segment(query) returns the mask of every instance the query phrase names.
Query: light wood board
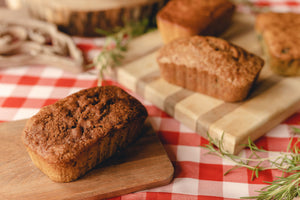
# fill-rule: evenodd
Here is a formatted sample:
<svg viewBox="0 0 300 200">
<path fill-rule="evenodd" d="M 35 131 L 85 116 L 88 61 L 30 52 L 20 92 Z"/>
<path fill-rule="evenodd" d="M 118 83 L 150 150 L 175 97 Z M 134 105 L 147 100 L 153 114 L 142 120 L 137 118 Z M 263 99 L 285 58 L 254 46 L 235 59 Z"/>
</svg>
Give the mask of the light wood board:
<svg viewBox="0 0 300 200">
<path fill-rule="evenodd" d="M 174 169 L 163 147 L 148 121 L 143 128 L 145 135 L 141 138 L 132 146 L 125 151 L 107 161 L 78 180 L 70 183 L 56 183 L 51 180 L 34 166 L 29 157 L 21 141 L 21 133 L 26 121 L 22 120 L 0 124 L 0 199 L 3 200 L 37 199 L 41 200 L 76 199 L 99 199 L 108 198 L 167 184 L 172 180 Z"/>
<path fill-rule="evenodd" d="M 281 77 L 274 74 L 270 70 L 267 64 L 265 65 L 255 86 L 248 99 L 242 102 L 236 103 L 229 103 L 198 93 L 192 92 L 177 86 L 168 83 L 160 77 L 159 67 L 156 61 L 157 49 L 163 45 L 159 32 L 156 31 L 140 37 L 133 42 L 124 65 L 120 67 L 116 70 L 116 80 L 124 86 L 137 93 L 170 115 L 204 137 L 209 133 L 212 137 L 220 140 L 224 133 L 223 145 L 226 150 L 231 153 L 238 153 L 243 147 L 241 144 L 245 143 L 249 137 L 253 140 L 255 140 L 263 135 L 269 130 L 300 109 L 300 77 Z M 231 27 L 222 37 L 262 57 L 261 48 L 254 31 L 254 23 L 255 19 L 252 15 L 236 14 Z"/>
</svg>

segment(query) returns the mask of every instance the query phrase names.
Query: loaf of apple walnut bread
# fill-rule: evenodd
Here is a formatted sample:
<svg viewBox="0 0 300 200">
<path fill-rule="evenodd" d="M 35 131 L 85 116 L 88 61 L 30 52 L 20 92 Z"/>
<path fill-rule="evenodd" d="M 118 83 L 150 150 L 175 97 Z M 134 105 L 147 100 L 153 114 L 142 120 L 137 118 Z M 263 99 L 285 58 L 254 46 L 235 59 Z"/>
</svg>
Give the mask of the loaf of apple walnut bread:
<svg viewBox="0 0 300 200">
<path fill-rule="evenodd" d="M 268 63 L 273 72 L 280 75 L 287 76 L 300 76 L 300 14 L 296 13 L 282 13 L 268 12 L 266 13 L 262 13 L 257 16 L 256 21 L 255 28 L 261 42 L 262 46 L 267 58 Z"/>
<path fill-rule="evenodd" d="M 69 182 L 77 179 L 106 159 L 110 157 L 119 150 L 124 148 L 134 141 L 141 133 L 141 128 L 148 114 L 144 106 L 136 99 L 120 88 L 113 86 L 103 86 L 82 90 L 41 109 L 38 113 L 28 120 L 22 135 L 23 142 L 34 164 L 52 180 L 58 182 Z"/>
<path fill-rule="evenodd" d="M 247 97 L 251 88 L 258 76 L 265 62 L 259 57 L 231 43 L 219 38 L 208 36 L 192 36 L 194 37 L 179 38 L 165 45 L 160 49 L 157 57 L 157 61 L 159 65 L 162 78 L 171 83 L 188 89 L 194 91 L 208 95 L 230 102 L 242 101 Z"/>
<path fill-rule="evenodd" d="M 166 44 L 174 39 L 181 37 L 184 37 L 196 35 L 205 35 L 216 36 L 220 34 L 226 30 L 229 26 L 232 20 L 233 15 L 235 10 L 235 5 L 228 0 L 172 0 L 167 3 L 158 13 L 156 17 L 157 21 L 157 25 L 163 40 Z"/>
</svg>

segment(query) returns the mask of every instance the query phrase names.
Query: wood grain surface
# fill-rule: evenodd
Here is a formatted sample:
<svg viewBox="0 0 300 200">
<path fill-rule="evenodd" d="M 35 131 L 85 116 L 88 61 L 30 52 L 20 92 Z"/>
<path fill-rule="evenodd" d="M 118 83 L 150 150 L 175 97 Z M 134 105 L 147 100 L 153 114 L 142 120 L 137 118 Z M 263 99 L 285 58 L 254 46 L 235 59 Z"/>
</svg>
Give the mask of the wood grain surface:
<svg viewBox="0 0 300 200">
<path fill-rule="evenodd" d="M 168 0 L 75 0 L 77 1 L 69 0 L 54 0 L 50 1 L 40 0 L 24 0 L 23 5 L 29 12 L 32 15 L 37 18 L 56 24 L 63 31 L 73 35 L 86 36 L 100 36 L 95 31 L 96 28 L 112 31 L 115 27 L 124 25 L 125 22 L 131 22 L 147 18 L 152 22 L 156 15 L 159 9 L 163 7 Z"/>
<path fill-rule="evenodd" d="M 26 121 L 22 120 L 20 121 L 9 122 L 0 124 L 0 199 L 6 200 L 35 199 L 43 200 L 72 199 L 100 199 L 112 197 L 149 188 L 160 186 L 167 184 L 172 180 L 174 169 L 163 147 L 148 121 L 146 122 L 143 130 L 146 134 L 129 148 L 94 169 L 78 180 L 70 183 L 56 183 L 51 180 L 34 166 L 29 157 L 21 141 L 21 133 Z"/>
<path fill-rule="evenodd" d="M 256 84 L 248 97 L 245 101 L 236 103 L 228 103 L 221 100 L 187 90 L 183 88 L 170 84 L 163 80 L 160 76 L 159 67 L 156 61 L 157 49 L 163 45 L 159 32 L 155 31 L 136 39 L 135 44 L 140 44 L 131 49 L 135 52 L 140 52 L 138 57 L 135 53 L 134 59 L 129 56 L 131 61 L 117 69 L 117 81 L 131 90 L 137 93 L 187 126 L 196 132 L 207 138 L 207 132 L 214 138 L 220 140 L 223 134 L 223 145 L 225 149 L 231 153 L 238 153 L 243 147 L 241 144 L 245 143 L 249 137 L 253 140 L 255 140 L 263 135 L 269 130 L 300 109 L 300 94 L 299 89 L 300 81 L 300 77 L 281 77 L 270 71 L 268 64 L 265 65 Z M 251 52 L 263 57 L 260 45 L 254 31 L 254 16 L 243 14 L 236 14 L 232 24 L 228 31 L 224 34 L 221 37 L 234 43 L 242 47 Z"/>
</svg>

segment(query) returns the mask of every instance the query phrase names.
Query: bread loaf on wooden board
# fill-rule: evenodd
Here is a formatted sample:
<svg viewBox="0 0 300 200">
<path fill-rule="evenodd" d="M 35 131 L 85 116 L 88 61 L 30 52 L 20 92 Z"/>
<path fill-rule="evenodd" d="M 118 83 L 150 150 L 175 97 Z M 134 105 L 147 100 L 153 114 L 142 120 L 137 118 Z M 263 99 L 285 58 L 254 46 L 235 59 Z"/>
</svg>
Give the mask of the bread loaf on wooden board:
<svg viewBox="0 0 300 200">
<path fill-rule="evenodd" d="M 209 36 L 191 36 L 193 37 L 179 38 L 175 39 L 162 47 L 159 51 L 157 58 L 157 61 L 159 65 L 161 77 L 168 82 L 190 90 L 211 96 L 227 102 L 236 102 L 245 100 L 259 75 L 260 72 L 264 64 L 264 60 L 258 56 L 249 52 L 243 48 L 220 38 Z"/>
<path fill-rule="evenodd" d="M 0 150 L 4 156 L 0 156 L 0 199 L 30 200 L 34 199 L 45 200 L 72 199 L 72 200 L 93 199 L 105 199 L 168 184 L 173 178 L 174 168 L 165 150 L 153 128 L 150 121 L 148 119 L 142 128 L 143 136 L 136 141 L 135 143 L 101 165 L 97 167 L 79 180 L 65 184 L 60 184 L 52 181 L 34 166 L 27 153 L 24 147 L 20 136 L 27 120 L 20 120 L 4 123 L 0 123 Z"/>
<path fill-rule="evenodd" d="M 223 32 L 230 26 L 232 17 L 235 11 L 235 4 L 227 0 L 216 0 L 212 1 L 202 0 L 178 0 L 174 1 L 170 1 L 163 9 L 161 9 L 158 13 L 156 17 L 157 21 L 157 25 L 165 44 L 177 38 L 182 37 L 186 37 L 196 35 L 206 35 L 215 36 L 219 35 Z"/>
<path fill-rule="evenodd" d="M 98 164 L 127 147 L 142 134 L 141 129 L 148 114 L 146 108 L 136 99 L 120 88 L 115 86 L 104 86 L 82 90 L 56 102 L 56 103 L 42 108 L 38 113 L 28 120 L 25 126 L 22 137 L 25 146 L 34 164 L 52 180 L 58 182 L 68 182 L 73 181 L 84 175 Z"/>
<path fill-rule="evenodd" d="M 300 76 L 300 50 L 299 46 L 300 44 L 299 39 L 300 25 L 300 14 L 294 13 L 281 13 L 270 12 L 259 14 L 256 18 L 255 29 L 264 51 L 272 71 L 279 75 L 286 76 Z"/>
<path fill-rule="evenodd" d="M 236 103 L 229 103 L 176 86 L 165 81 L 160 76 L 159 66 L 156 61 L 157 52 L 153 50 L 145 55 L 141 55 L 136 59 L 116 69 L 117 73 L 116 79 L 119 83 L 165 111 L 183 124 L 204 137 L 207 137 L 207 132 L 215 139 L 220 140 L 223 136 L 223 146 L 225 150 L 231 153 L 237 153 L 244 148 L 243 144 L 247 143 L 248 138 L 255 140 L 263 135 L 272 128 L 294 113 L 300 108 L 299 77 L 292 77 L 284 78 L 272 73 L 268 65 L 263 68 L 250 96 L 245 101 Z M 253 16 L 237 13 L 233 19 L 233 24 L 222 38 L 240 46 L 257 55 L 262 55 L 260 46 L 253 28 L 255 20 Z M 145 52 L 149 49 L 158 48 L 163 44 L 160 33 L 156 31 L 144 35 L 134 40 L 137 45 L 134 52 Z M 149 45 L 145 45 L 144 41 L 156 41 Z"/>
<path fill-rule="evenodd" d="M 74 1 L 70 0 L 54 0 L 50 1 L 38 0 L 24 0 L 24 5 L 28 10 L 30 14 L 37 18 L 56 24 L 63 31 L 71 35 L 88 36 L 97 36 L 95 29 L 100 28 L 104 30 L 110 30 L 115 27 L 124 25 L 124 22 L 140 20 L 145 18 L 154 19 L 156 14 L 161 7 L 163 7 L 168 0 L 84 0 L 78 0 Z"/>
</svg>

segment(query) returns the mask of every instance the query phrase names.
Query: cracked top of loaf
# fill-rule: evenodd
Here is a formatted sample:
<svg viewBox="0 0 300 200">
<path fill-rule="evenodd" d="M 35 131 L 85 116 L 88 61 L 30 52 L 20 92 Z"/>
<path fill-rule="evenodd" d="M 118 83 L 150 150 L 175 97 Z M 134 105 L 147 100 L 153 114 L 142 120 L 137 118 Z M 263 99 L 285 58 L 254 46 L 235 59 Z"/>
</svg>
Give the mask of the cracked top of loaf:
<svg viewBox="0 0 300 200">
<path fill-rule="evenodd" d="M 215 19 L 220 16 L 229 11 L 234 11 L 235 5 L 230 2 L 231 1 L 225 0 L 172 0 L 156 15 L 160 19 L 165 20 L 183 27 L 188 27 L 198 32 L 204 29 Z"/>
<path fill-rule="evenodd" d="M 257 32 L 262 35 L 263 39 L 268 48 L 270 54 L 275 57 L 285 60 L 300 59 L 300 14 L 292 13 L 279 13 L 269 12 L 257 15 L 255 27 Z"/>
<path fill-rule="evenodd" d="M 191 37 L 181 38 L 177 39 L 162 47 L 159 52 L 157 59 L 158 63 L 163 64 L 172 64 L 184 67 L 189 67 L 196 68 L 198 72 L 206 72 L 210 75 L 214 75 L 220 79 L 227 81 L 233 85 L 242 87 L 254 81 L 255 78 L 260 71 L 264 64 L 264 62 L 260 57 L 248 52 L 242 48 L 235 45 L 222 39 L 210 36 L 193 36 Z"/>
<path fill-rule="evenodd" d="M 82 90 L 43 108 L 28 121 L 23 132 L 23 141 L 26 147 L 29 148 L 50 162 L 68 162 L 74 159 L 89 146 L 94 144 L 106 136 L 117 133 L 117 131 L 127 127 L 130 123 L 136 119 L 147 117 L 147 112 L 144 106 L 136 99 L 117 86 L 103 86 Z"/>
</svg>

